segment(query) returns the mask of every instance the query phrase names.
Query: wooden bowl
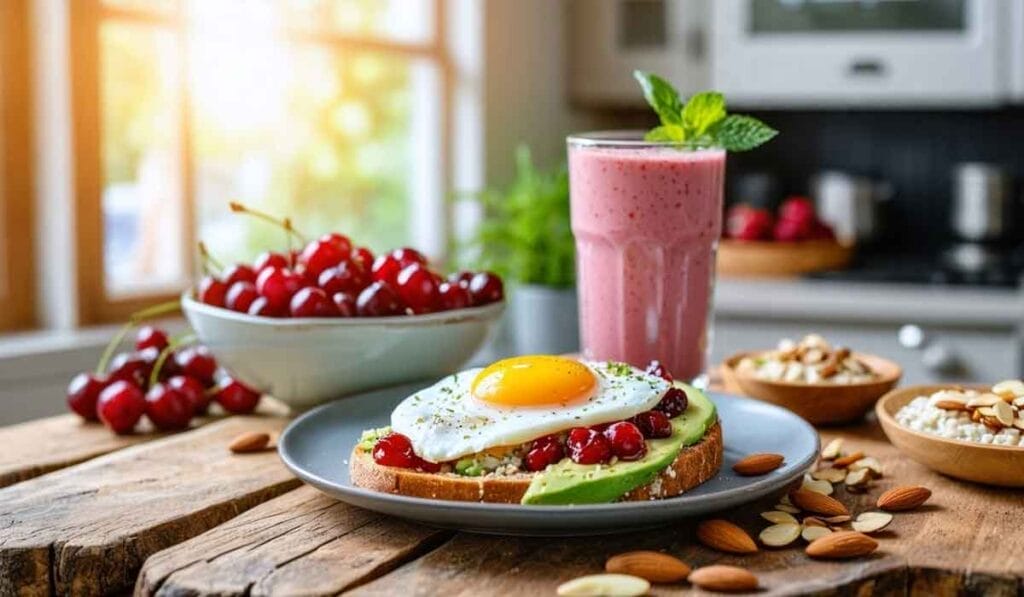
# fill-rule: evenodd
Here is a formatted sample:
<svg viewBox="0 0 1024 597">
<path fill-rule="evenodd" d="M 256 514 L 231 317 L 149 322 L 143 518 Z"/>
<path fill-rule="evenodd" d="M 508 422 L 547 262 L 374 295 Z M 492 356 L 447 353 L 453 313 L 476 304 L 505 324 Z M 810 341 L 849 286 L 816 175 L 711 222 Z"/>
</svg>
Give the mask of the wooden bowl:
<svg viewBox="0 0 1024 597">
<path fill-rule="evenodd" d="M 729 277 L 793 277 L 813 272 L 842 269 L 848 266 L 853 257 L 854 247 L 841 244 L 833 240 L 813 240 L 793 242 L 741 241 L 722 239 L 719 244 L 717 258 L 717 272 L 721 275 Z"/>
<path fill-rule="evenodd" d="M 876 405 L 875 410 L 884 432 L 892 444 L 914 460 L 938 472 L 960 479 L 984 484 L 1008 487 L 1024 487 L 1024 447 L 1005 446 L 982 444 L 936 436 L 904 427 L 896 421 L 895 416 L 899 409 L 918 396 L 924 396 L 951 387 L 939 385 L 921 385 L 902 388 L 888 393 Z M 988 392 L 989 386 L 978 386 L 973 388 Z"/>
<path fill-rule="evenodd" d="M 859 353 L 852 354 L 879 375 L 872 381 L 850 384 L 812 383 L 796 383 L 759 379 L 751 375 L 738 372 L 736 366 L 742 358 L 767 351 L 750 351 L 738 353 L 726 359 L 722 367 L 723 378 L 727 390 L 781 406 L 794 412 L 812 424 L 838 424 L 858 420 L 868 412 L 877 400 L 896 385 L 902 374 L 902 368 L 894 362 L 877 356 Z"/>
</svg>

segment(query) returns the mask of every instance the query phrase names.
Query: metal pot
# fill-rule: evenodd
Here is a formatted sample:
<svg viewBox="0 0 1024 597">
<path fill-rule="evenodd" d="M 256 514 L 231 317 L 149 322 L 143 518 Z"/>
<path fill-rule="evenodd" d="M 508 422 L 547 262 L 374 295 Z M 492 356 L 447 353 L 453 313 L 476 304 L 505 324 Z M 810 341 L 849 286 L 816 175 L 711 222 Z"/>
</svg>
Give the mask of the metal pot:
<svg viewBox="0 0 1024 597">
<path fill-rule="evenodd" d="M 890 199 L 893 192 L 890 184 L 838 171 L 823 171 L 814 176 L 811 182 L 812 193 L 820 219 L 832 227 L 838 239 L 846 243 L 864 243 L 875 239 L 879 234 L 882 222 L 879 215 L 881 203 Z"/>
<path fill-rule="evenodd" d="M 974 242 L 998 241 L 1007 239 L 1013 232 L 1009 229 L 1013 221 L 1014 202 L 1009 175 L 1002 168 L 991 164 L 970 162 L 957 164 L 954 169 L 953 205 L 951 223 L 953 230 L 962 240 Z"/>
</svg>

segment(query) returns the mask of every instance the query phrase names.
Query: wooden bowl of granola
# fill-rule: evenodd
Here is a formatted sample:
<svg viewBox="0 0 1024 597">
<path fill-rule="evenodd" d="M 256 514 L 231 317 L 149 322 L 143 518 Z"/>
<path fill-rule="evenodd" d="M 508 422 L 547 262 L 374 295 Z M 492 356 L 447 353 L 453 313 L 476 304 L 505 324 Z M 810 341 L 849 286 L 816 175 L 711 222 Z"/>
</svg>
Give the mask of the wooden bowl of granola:
<svg viewBox="0 0 1024 597">
<path fill-rule="evenodd" d="M 1024 487 L 1024 445 L 1019 444 L 1024 433 L 1024 400 L 1019 396 L 1000 393 L 1006 403 L 1018 402 L 1013 422 L 1009 426 L 1001 424 L 994 410 L 983 410 L 993 391 L 987 386 L 958 387 L 935 385 L 922 385 L 903 388 L 889 392 L 876 404 L 876 413 L 883 430 L 891 443 L 912 459 L 940 473 L 963 480 L 1005 487 Z M 993 443 L 980 443 L 984 433 L 1008 435 L 1007 442 L 1016 436 L 1018 445 L 997 445 Z M 945 427 L 942 418 L 955 419 L 951 427 Z M 1006 429 L 1018 429 L 1016 434 Z M 901 413 L 908 404 L 912 406 Z"/>
<path fill-rule="evenodd" d="M 862 418 L 873 406 L 878 399 L 896 386 L 902 374 L 902 368 L 894 362 L 878 356 L 839 349 L 834 349 L 819 366 L 824 369 L 824 374 L 798 377 L 784 374 L 779 379 L 772 375 L 759 374 L 758 369 L 752 369 L 746 364 L 778 351 L 765 350 L 737 353 L 725 360 L 721 368 L 724 382 L 727 390 L 781 406 L 790 410 L 814 425 L 847 423 Z M 857 368 L 857 373 L 838 378 L 844 367 Z M 840 368 L 835 373 L 830 370 L 835 367 Z"/>
</svg>

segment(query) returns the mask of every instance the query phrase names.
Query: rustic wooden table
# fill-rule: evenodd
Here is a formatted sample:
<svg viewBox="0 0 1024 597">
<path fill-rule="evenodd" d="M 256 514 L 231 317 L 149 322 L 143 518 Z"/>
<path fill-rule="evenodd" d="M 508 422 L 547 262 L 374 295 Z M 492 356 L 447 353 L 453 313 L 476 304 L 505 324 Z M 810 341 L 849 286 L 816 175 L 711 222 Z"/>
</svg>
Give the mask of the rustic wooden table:
<svg viewBox="0 0 1024 597">
<path fill-rule="evenodd" d="M 296 480 L 272 452 L 233 456 L 225 447 L 237 434 L 251 429 L 279 433 L 288 420 L 266 408 L 263 415 L 204 420 L 190 431 L 173 435 L 140 434 L 121 438 L 67 415 L 0 429 L 0 557 L 0 595 L 100 594 L 133 591 L 143 595 L 243 594 L 508 595 L 552 595 L 559 582 L 600 571 L 608 555 L 639 548 L 665 550 L 696 566 L 715 562 L 743 565 L 758 574 L 763 595 L 808 593 L 958 595 L 1024 595 L 1024 496 L 1022 492 L 981 487 L 942 477 L 900 456 L 872 422 L 821 431 L 823 442 L 841 435 L 850 450 L 861 450 L 882 460 L 887 474 L 868 495 L 853 495 L 839 489 L 836 495 L 856 512 L 870 508 L 880 491 L 897 484 L 922 484 L 934 490 L 929 504 L 917 511 L 900 515 L 879 537 L 882 546 L 872 557 L 841 563 L 810 561 L 799 547 L 763 551 L 753 556 L 728 556 L 697 545 L 689 520 L 657 530 L 597 538 L 559 540 L 481 536 L 430 528 L 371 513 L 327 498 Z M 771 500 L 722 514 L 755 534 L 766 525 L 757 515 L 775 502 Z M 686 584 L 653 587 L 656 596 L 698 592 Z M 339 459 L 349 447 L 339 446 Z"/>
</svg>

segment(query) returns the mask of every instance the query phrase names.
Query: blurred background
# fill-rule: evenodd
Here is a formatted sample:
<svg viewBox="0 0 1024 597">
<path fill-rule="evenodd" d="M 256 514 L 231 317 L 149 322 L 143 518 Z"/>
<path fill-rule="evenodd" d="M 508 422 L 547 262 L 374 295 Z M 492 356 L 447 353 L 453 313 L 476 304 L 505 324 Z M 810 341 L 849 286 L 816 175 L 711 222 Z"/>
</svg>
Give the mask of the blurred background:
<svg viewBox="0 0 1024 597">
<path fill-rule="evenodd" d="M 1024 210 L 1021 195 L 1024 160 L 1024 1 L 985 0 L 3 0 L 0 11 L 0 424 L 61 411 L 65 384 L 74 372 L 91 368 L 114 325 L 141 307 L 173 298 L 190 285 L 198 270 L 197 240 L 221 261 L 251 260 L 261 249 L 285 249 L 285 235 L 260 221 L 231 215 L 229 200 L 290 217 L 301 230 L 342 232 L 378 251 L 409 244 L 453 266 L 469 262 L 498 270 L 517 284 L 508 328 L 491 352 L 572 350 L 521 314 L 549 311 L 561 322 L 574 307 L 563 140 L 568 132 L 608 128 L 647 128 L 654 123 L 630 74 L 636 68 L 658 72 L 688 94 L 711 87 L 725 92 L 731 108 L 755 114 L 783 133 L 759 151 L 729 157 L 726 196 L 730 211 L 721 251 L 713 359 L 815 331 L 843 344 L 900 360 L 908 382 L 1003 379 L 1024 373 Z M 804 265 L 796 272 L 765 265 L 763 256 L 794 240 L 771 224 L 780 204 L 805 196 L 837 241 L 768 262 Z"/>
</svg>

